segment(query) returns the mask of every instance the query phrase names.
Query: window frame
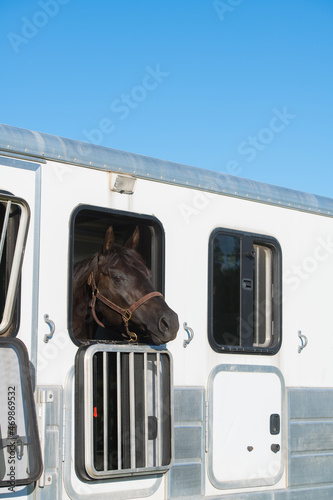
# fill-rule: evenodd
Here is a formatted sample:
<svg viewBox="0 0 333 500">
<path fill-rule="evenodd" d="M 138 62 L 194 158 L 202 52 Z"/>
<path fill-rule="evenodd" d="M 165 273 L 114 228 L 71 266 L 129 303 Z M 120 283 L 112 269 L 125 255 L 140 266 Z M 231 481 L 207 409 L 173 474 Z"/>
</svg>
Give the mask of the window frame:
<svg viewBox="0 0 333 500">
<path fill-rule="evenodd" d="M 208 274 L 208 340 L 213 350 L 219 353 L 250 354 L 273 355 L 277 353 L 281 346 L 282 336 L 282 253 L 280 245 L 276 238 L 267 235 L 219 227 L 213 230 L 210 236 L 209 241 Z M 213 297 L 214 281 L 214 240 L 218 234 L 239 238 L 242 242 L 246 241 L 245 250 L 246 254 L 256 245 L 269 248 L 272 253 L 272 291 L 271 295 L 272 313 L 272 338 L 276 341 L 267 346 L 259 345 L 254 345 L 254 328 L 251 324 L 252 332 L 250 339 L 253 341 L 242 344 L 241 340 L 245 338 L 244 333 L 242 336 L 242 328 L 240 325 L 240 345 L 235 345 L 219 344 L 214 335 L 214 301 Z M 242 286 L 243 270 L 241 269 L 239 282 L 240 314 L 241 318 L 250 314 L 250 309 L 254 310 L 255 304 L 255 290 L 253 285 L 252 297 L 254 299 L 250 308 L 249 303 L 247 299 L 247 312 L 243 311 L 245 302 L 242 298 L 246 292 Z M 240 250 L 240 269 L 245 259 L 244 251 L 241 245 Z M 253 276 L 255 272 L 255 264 L 252 264 Z"/>
<path fill-rule="evenodd" d="M 0 261 L 3 257 L 5 251 L 6 253 L 6 240 L 9 229 L 8 224 L 10 215 L 9 211 L 12 205 L 16 205 L 20 208 L 20 212 L 18 226 L 15 236 L 15 244 L 13 252 L 11 256 L 10 268 L 2 315 L 0 318 L 0 337 L 7 337 L 15 335 L 19 327 L 19 296 L 18 292 L 20 284 L 21 271 L 26 241 L 29 227 L 30 215 L 30 208 L 26 201 L 20 198 L 11 195 L 4 192 L 0 192 L 0 203 L 6 204 L 5 213 L 2 227 L 0 233 Z M 15 311 L 17 312 L 15 322 L 14 319 Z"/>
</svg>

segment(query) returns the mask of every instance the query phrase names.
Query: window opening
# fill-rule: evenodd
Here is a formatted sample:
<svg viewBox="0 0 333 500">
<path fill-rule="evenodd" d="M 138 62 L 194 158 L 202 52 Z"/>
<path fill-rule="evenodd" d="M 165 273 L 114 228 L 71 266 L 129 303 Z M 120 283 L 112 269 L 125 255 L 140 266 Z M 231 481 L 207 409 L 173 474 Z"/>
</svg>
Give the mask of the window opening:
<svg viewBox="0 0 333 500">
<path fill-rule="evenodd" d="M 210 241 L 210 265 L 209 280 L 210 284 L 209 301 L 209 337 L 212 347 L 216 350 L 222 352 L 259 352 L 272 353 L 277 352 L 281 341 L 281 307 L 280 303 L 281 289 L 281 251 L 278 243 L 274 238 L 246 233 L 217 229 L 212 233 Z"/>
<path fill-rule="evenodd" d="M 29 209 L 27 204 L 22 200 L 9 196 L 0 195 L 0 335 L 9 336 L 14 334 L 18 326 L 18 292 L 21 267 L 29 221 Z"/>
<path fill-rule="evenodd" d="M 163 344 L 175 338 L 179 326 L 177 314 L 167 306 L 162 295 L 164 286 L 164 235 L 162 227 L 158 220 L 153 217 L 91 207 L 79 207 L 73 214 L 71 225 L 71 267 L 69 329 L 75 341 L 90 340 L 99 340 L 125 342 L 136 342 L 159 345 Z"/>
<path fill-rule="evenodd" d="M 171 464 L 172 446 L 171 360 L 170 354 L 165 350 L 155 350 L 142 346 L 138 347 L 113 346 L 105 344 L 101 345 L 82 346 L 78 353 L 76 365 L 76 422 L 77 426 L 76 443 L 76 465 L 78 473 L 83 479 L 96 479 L 146 474 L 167 471 Z"/>
</svg>

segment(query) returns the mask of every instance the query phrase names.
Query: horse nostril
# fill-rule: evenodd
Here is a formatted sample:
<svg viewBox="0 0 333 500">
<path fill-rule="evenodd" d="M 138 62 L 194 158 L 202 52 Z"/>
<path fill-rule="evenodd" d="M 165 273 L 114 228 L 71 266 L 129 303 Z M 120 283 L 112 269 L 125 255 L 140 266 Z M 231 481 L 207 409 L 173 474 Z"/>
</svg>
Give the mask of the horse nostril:
<svg viewBox="0 0 333 500">
<path fill-rule="evenodd" d="M 169 324 L 166 318 L 165 317 L 161 317 L 159 320 L 158 327 L 161 332 L 164 333 L 169 330 Z"/>
</svg>

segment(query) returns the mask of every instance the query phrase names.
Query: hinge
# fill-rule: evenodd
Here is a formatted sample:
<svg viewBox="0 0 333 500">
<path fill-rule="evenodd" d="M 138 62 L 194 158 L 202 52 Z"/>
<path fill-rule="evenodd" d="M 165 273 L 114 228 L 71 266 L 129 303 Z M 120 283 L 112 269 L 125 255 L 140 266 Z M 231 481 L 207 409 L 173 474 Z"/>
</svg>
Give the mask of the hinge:
<svg viewBox="0 0 333 500">
<path fill-rule="evenodd" d="M 66 406 L 64 402 L 63 407 L 63 449 L 62 460 L 64 463 L 65 459 L 65 443 L 66 425 Z"/>
<path fill-rule="evenodd" d="M 208 420 L 209 414 L 209 406 L 208 401 L 205 401 L 205 453 L 208 453 L 208 424 L 209 418 Z"/>
<path fill-rule="evenodd" d="M 52 403 L 54 399 L 53 391 L 47 390 L 39 389 L 37 395 L 38 413 L 38 420 L 39 434 L 42 454 L 43 466 L 45 467 L 45 459 L 46 439 L 46 420 L 45 416 L 46 410 L 46 405 Z M 52 476 L 48 474 L 47 476 L 45 473 L 45 468 L 38 482 L 38 486 L 42 488 L 51 484 L 52 482 Z"/>
</svg>

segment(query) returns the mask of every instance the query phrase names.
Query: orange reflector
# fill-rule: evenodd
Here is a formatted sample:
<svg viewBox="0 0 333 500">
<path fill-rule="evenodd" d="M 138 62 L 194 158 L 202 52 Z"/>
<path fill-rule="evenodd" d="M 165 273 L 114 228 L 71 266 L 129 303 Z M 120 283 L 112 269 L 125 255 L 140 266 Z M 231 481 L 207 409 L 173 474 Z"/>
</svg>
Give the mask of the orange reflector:
<svg viewBox="0 0 333 500">
<path fill-rule="evenodd" d="M 93 416 L 96 417 L 97 417 L 97 407 L 94 407 Z"/>
</svg>

